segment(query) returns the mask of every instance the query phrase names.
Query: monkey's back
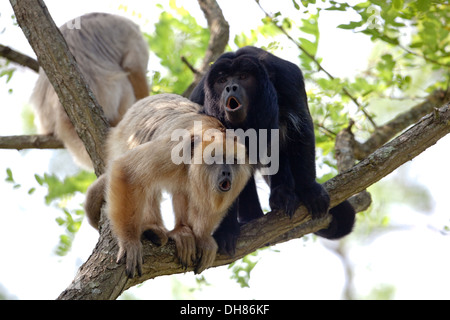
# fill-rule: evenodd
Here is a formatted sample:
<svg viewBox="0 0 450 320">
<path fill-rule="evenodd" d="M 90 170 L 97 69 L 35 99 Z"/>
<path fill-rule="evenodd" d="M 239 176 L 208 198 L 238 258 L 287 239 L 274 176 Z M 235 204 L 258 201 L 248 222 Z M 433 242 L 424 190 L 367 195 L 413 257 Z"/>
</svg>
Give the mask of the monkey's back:
<svg viewBox="0 0 450 320">
<path fill-rule="evenodd" d="M 60 30 L 64 37 L 71 52 L 74 56 L 86 81 L 95 95 L 100 105 L 104 107 L 105 114 L 109 120 L 116 121 L 118 114 L 118 106 L 121 102 L 120 100 L 126 90 L 132 92 L 131 86 L 127 81 L 127 72 L 122 68 L 121 63 L 131 51 L 135 55 L 133 63 L 139 66 L 141 70 L 146 70 L 148 59 L 148 47 L 141 34 L 138 26 L 128 19 L 115 15 L 103 13 L 90 13 L 77 18 L 80 22 L 80 28 L 68 28 L 69 22 L 61 26 Z M 50 134 L 55 132 L 55 122 L 54 113 L 61 111 L 59 100 L 44 71 L 40 69 L 39 76 L 31 98 L 39 117 L 39 132 L 43 134 Z M 128 101 L 130 105 L 135 101 Z"/>
<path fill-rule="evenodd" d="M 194 121 L 200 121 L 202 125 L 203 130 L 211 128 L 224 129 L 220 121 L 214 118 L 200 113 L 201 106 L 181 96 L 174 94 L 160 94 L 145 98 L 135 103 L 127 112 L 124 117 L 115 128 L 112 128 L 107 143 L 108 159 L 112 159 L 137 146 L 147 142 L 157 140 L 164 144 L 169 148 L 174 144 L 179 143 L 178 141 L 171 141 L 172 132 L 176 130 L 185 130 L 193 134 L 193 129 Z"/>
<path fill-rule="evenodd" d="M 78 66 L 86 81 L 96 98 L 110 124 L 114 126 L 119 122 L 125 112 L 137 99 L 148 95 L 148 84 L 145 76 L 149 57 L 148 46 L 137 25 L 130 20 L 116 15 L 103 13 L 90 13 L 76 18 L 74 24 L 70 21 L 60 27 L 62 33 L 70 50 L 77 62 Z M 74 157 L 78 164 L 87 168 L 92 168 L 91 160 L 85 149 L 65 111 L 62 107 L 56 94 L 44 71 L 40 69 L 38 78 L 30 100 L 34 107 L 38 132 L 42 134 L 53 134 L 64 142 L 65 146 Z"/>
</svg>

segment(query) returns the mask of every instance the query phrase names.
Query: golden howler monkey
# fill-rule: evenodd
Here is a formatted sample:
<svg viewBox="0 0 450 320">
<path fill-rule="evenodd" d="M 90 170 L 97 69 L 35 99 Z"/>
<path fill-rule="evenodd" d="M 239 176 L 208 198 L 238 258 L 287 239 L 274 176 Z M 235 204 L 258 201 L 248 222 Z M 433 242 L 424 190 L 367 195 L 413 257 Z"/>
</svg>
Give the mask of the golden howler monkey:
<svg viewBox="0 0 450 320">
<path fill-rule="evenodd" d="M 178 258 L 183 266 L 197 264 L 194 272 L 199 273 L 212 264 L 215 258 L 218 246 L 211 235 L 252 175 L 252 167 L 248 164 L 245 146 L 237 141 L 233 135 L 226 135 L 225 127 L 215 118 L 199 113 L 200 106 L 182 97 L 171 94 L 162 94 L 143 99 L 132 106 L 118 125 L 112 129 L 107 141 L 107 171 L 88 189 L 85 206 L 86 212 L 90 222 L 94 227 L 98 227 L 101 204 L 104 196 L 113 233 L 118 238 L 119 246 L 118 261 L 124 259 L 126 263 L 126 273 L 133 278 L 136 267 L 140 275 L 142 271 L 142 254 L 141 235 L 143 234 L 155 243 L 164 245 L 169 237 L 175 240 Z M 173 207 L 176 219 L 174 229 L 168 233 L 163 224 L 159 207 L 162 189 L 172 194 Z"/>
<path fill-rule="evenodd" d="M 127 110 L 135 101 L 149 95 L 149 89 L 146 77 L 146 73 L 149 55 L 148 45 L 142 36 L 138 26 L 128 19 L 115 15 L 103 13 L 92 13 L 76 18 L 79 23 L 72 24 L 69 22 L 61 26 L 60 30 L 79 66 L 81 72 L 103 110 L 112 127 L 119 122 Z M 61 140 L 80 166 L 87 168 L 93 168 L 90 158 L 65 111 L 59 101 L 58 97 L 42 68 L 31 98 L 37 117 L 38 132 L 42 134 L 53 134 Z"/>
<path fill-rule="evenodd" d="M 313 124 L 308 107 L 302 72 L 296 65 L 256 47 L 244 47 L 235 52 L 229 52 L 222 55 L 211 67 L 190 96 L 191 100 L 204 106 L 205 113 L 221 120 L 227 128 L 256 129 L 279 129 L 280 144 L 279 149 L 279 169 L 277 173 L 267 177 L 271 189 L 269 203 L 272 210 L 282 209 L 291 217 L 300 204 L 305 205 L 314 218 L 320 217 L 328 212 L 330 200 L 327 191 L 316 181 L 315 156 L 315 141 Z M 240 226 L 237 222 L 244 223 L 263 215 L 259 201 L 253 176 L 239 197 L 238 205 L 234 205 L 214 235 L 221 250 L 233 255 Z M 355 212 L 348 200 L 329 210 L 333 218 L 329 228 L 317 232 L 321 236 L 331 239 L 339 238 L 351 232 L 355 218 Z M 261 162 L 254 167 L 261 169 Z"/>
</svg>

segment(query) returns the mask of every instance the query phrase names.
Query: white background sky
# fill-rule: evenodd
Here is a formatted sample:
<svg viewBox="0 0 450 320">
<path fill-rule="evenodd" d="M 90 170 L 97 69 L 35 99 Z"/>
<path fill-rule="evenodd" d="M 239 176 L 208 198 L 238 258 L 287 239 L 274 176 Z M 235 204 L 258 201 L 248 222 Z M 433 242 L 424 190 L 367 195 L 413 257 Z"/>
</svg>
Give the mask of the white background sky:
<svg viewBox="0 0 450 320">
<path fill-rule="evenodd" d="M 0 284 L 11 296 L 22 299 L 54 299 L 69 285 L 81 263 L 86 260 L 96 243 L 97 233 L 84 222 L 70 253 L 67 257 L 56 257 L 54 250 L 63 231 L 54 220 L 60 214 L 58 210 L 44 206 L 45 190 L 38 188 L 33 196 L 27 196 L 27 189 L 38 186 L 33 177 L 35 173 L 42 175 L 50 170 L 61 174 L 77 171 L 66 152 L 34 150 L 23 152 L 0 149 Z M 407 164 L 403 169 L 411 179 L 427 187 L 432 195 L 434 206 L 432 214 L 423 215 L 401 204 L 393 217 L 394 222 L 406 226 L 401 230 L 358 242 L 352 241 L 347 253 L 355 271 L 355 284 L 360 294 L 367 294 L 375 287 L 390 283 L 396 286 L 395 299 L 450 299 L 449 255 L 450 237 L 439 232 L 449 221 L 448 192 L 450 149 L 450 136 Z M 194 298 L 213 299 L 341 299 L 346 277 L 341 259 L 329 250 L 330 242 L 296 240 L 274 247 L 281 252 L 266 250 L 252 274 L 249 289 L 241 289 L 234 281 L 229 279 L 230 271 L 224 267 L 206 270 L 204 274 L 210 285 L 192 294 Z M 366 37 L 337 29 L 336 25 L 348 22 L 352 17 L 322 11 L 319 56 L 324 58 L 323 65 L 329 72 L 338 76 L 350 76 L 358 70 L 364 70 L 373 45 Z M 46 4 L 57 25 L 87 12 L 100 11 L 124 15 L 136 21 L 147 32 L 157 19 L 156 1 L 128 1 L 124 0 L 76 1 L 46 0 Z M 22 134 L 21 110 L 27 103 L 37 75 L 24 68 L 19 67 L 10 83 L 0 80 L 0 135 Z M 256 27 L 263 16 L 252 0 L 229 1 L 218 0 L 231 27 L 232 38 L 236 34 Z M 0 33 L 0 43 L 33 56 L 33 52 L 19 28 L 11 25 L 12 10 L 8 1 L 1 1 L 0 6 Z M 195 287 L 195 278 L 190 274 L 162 278 L 149 281 L 139 288 L 131 290 L 136 296 L 151 299 L 172 299 L 172 284 L 177 282 Z M 196 1 L 178 1 L 205 26 L 205 21 Z M 281 4 L 291 5 L 291 1 L 262 1 L 263 6 L 270 11 L 282 10 Z M 16 182 L 23 184 L 20 189 L 13 190 L 12 185 L 5 182 L 7 168 L 12 168 Z M 285 58 L 295 60 L 296 53 L 287 46 L 280 54 Z M 120 3 L 128 3 L 128 11 L 119 10 Z M 156 68 L 154 59 L 150 63 L 149 70 Z M 83 202 L 83 196 L 74 201 Z M 133 15 L 133 10 L 143 16 Z M 6 93 L 12 87 L 13 94 Z"/>
</svg>

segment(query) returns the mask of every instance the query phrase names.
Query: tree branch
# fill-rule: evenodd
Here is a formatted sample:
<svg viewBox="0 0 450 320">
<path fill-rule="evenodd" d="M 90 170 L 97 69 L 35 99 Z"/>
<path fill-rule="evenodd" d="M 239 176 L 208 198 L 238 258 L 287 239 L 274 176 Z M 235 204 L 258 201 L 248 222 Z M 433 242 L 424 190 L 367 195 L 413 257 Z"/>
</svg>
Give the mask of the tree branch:
<svg viewBox="0 0 450 320">
<path fill-rule="evenodd" d="M 216 1 L 217 0 L 197 0 L 207 20 L 209 31 L 210 29 L 210 37 L 207 50 L 204 57 L 201 67 L 195 73 L 194 81 L 190 85 L 183 94 L 183 96 L 188 97 L 195 87 L 199 82 L 212 62 L 216 61 L 217 59 L 224 51 L 229 39 L 229 25 L 223 15 L 222 11 Z"/>
<path fill-rule="evenodd" d="M 21 135 L 17 136 L 6 136 L 0 137 L 0 149 L 14 149 L 19 150 L 35 148 L 38 149 L 55 149 L 64 148 L 63 144 L 60 140 L 53 136 L 49 135 Z"/>
<path fill-rule="evenodd" d="M 360 160 L 366 157 L 375 150 L 388 141 L 397 134 L 409 126 L 415 123 L 422 117 L 429 113 L 434 109 L 447 103 L 450 101 L 450 89 L 446 91 L 439 89 L 430 94 L 423 102 L 398 115 L 393 119 L 382 126 L 378 127 L 368 140 L 364 143 L 359 143 L 354 140 L 354 151 L 356 159 Z"/>
<path fill-rule="evenodd" d="M 21 65 L 29 68 L 37 73 L 39 72 L 39 63 L 34 59 L 26 55 L 16 51 L 7 46 L 1 45 L 0 43 L 0 56 L 5 58 L 11 61 Z"/>
<path fill-rule="evenodd" d="M 190 271 L 194 268 L 183 269 L 176 259 L 176 248 L 172 241 L 162 247 L 157 247 L 148 241 L 144 241 L 144 264 L 142 277 L 132 279 L 128 279 L 125 274 L 125 265 L 115 263 L 118 247 L 111 233 L 108 220 L 101 223 L 99 241 L 91 256 L 81 268 L 71 285 L 57 299 L 115 299 L 125 290 L 146 280 L 160 276 Z M 334 206 L 378 181 L 404 163 L 412 159 L 450 132 L 450 105 L 446 105 L 423 118 L 414 126 L 384 146 L 350 169 L 323 184 L 331 196 L 331 206 Z M 239 237 L 235 257 L 230 257 L 218 254 L 214 266 L 218 266 L 230 263 L 262 247 L 290 240 L 324 228 L 329 224 L 330 216 L 317 220 L 311 220 L 305 208 L 301 206 L 290 220 L 283 212 L 271 212 L 262 217 L 243 226 Z"/>
<path fill-rule="evenodd" d="M 109 126 L 102 109 L 98 104 L 92 92 L 89 88 L 80 72 L 76 62 L 69 50 L 64 38 L 52 19 L 43 0 L 10 0 L 18 22 L 38 58 L 40 64 L 54 88 L 65 110 L 76 130 L 92 160 L 96 174 L 100 175 L 104 170 L 105 166 L 104 161 L 105 157 L 103 146 Z"/>
</svg>

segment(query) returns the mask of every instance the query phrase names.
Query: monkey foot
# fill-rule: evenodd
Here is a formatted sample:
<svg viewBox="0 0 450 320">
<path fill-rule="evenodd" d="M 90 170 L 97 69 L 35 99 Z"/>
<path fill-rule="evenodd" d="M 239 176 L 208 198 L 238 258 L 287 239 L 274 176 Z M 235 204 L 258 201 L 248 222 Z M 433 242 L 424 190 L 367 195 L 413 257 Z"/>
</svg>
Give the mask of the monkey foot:
<svg viewBox="0 0 450 320">
<path fill-rule="evenodd" d="M 194 271 L 195 274 L 199 274 L 206 269 L 212 266 L 215 260 L 217 252 L 218 246 L 213 237 L 209 236 L 210 237 L 198 238 L 197 241 L 197 254 L 198 262 L 196 267 Z"/>
<path fill-rule="evenodd" d="M 180 262 L 184 269 L 188 269 L 186 268 L 195 264 L 196 258 L 196 250 L 195 237 L 190 227 L 186 226 L 178 226 L 168 234 L 169 238 L 173 239 L 175 241 L 177 250 L 177 255 Z"/>
<path fill-rule="evenodd" d="M 142 246 L 141 241 L 136 242 L 132 242 L 120 243 L 119 246 L 120 247 L 117 258 L 117 263 L 126 263 L 126 273 L 129 278 L 134 278 L 135 274 L 136 267 L 138 272 L 138 276 L 142 276 L 142 265 L 143 261 Z"/>
</svg>

